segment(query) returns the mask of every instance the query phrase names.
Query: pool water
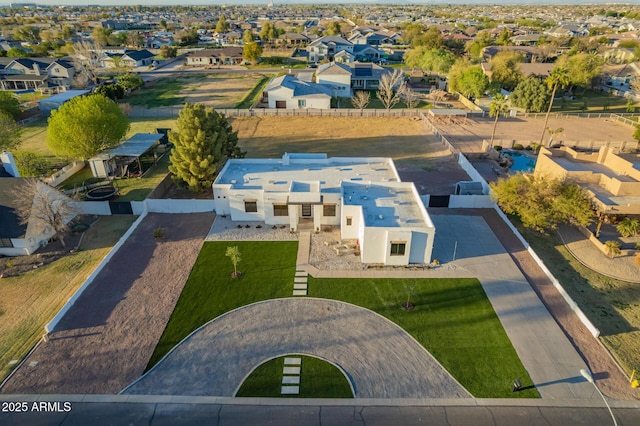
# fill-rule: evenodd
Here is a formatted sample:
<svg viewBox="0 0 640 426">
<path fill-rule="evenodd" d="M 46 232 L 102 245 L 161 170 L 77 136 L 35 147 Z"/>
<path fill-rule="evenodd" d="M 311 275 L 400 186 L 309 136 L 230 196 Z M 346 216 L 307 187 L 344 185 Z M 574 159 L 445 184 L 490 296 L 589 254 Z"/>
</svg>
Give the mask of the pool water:
<svg viewBox="0 0 640 426">
<path fill-rule="evenodd" d="M 513 160 L 513 164 L 509 169 L 512 171 L 522 171 L 528 173 L 533 173 L 536 164 L 536 160 L 528 157 L 522 154 L 515 152 L 502 152 L 503 155 L 511 157 Z"/>
</svg>

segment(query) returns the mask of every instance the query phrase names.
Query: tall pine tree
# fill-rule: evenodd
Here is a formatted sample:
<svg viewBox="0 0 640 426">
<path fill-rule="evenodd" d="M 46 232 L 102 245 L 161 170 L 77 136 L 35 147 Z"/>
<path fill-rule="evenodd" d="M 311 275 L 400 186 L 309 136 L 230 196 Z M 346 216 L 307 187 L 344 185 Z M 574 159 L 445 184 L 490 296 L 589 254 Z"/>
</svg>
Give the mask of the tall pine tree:
<svg viewBox="0 0 640 426">
<path fill-rule="evenodd" d="M 217 112 L 212 108 L 206 108 L 201 104 L 185 104 L 177 121 L 177 130 L 169 132 L 169 139 L 174 145 L 170 158 L 169 172 L 173 173 L 175 181 L 186 184 L 192 192 L 201 192 L 211 187 L 217 172 L 228 158 L 242 158 L 245 154 L 237 145 L 238 140 L 237 131 L 233 131 L 225 115 Z"/>
</svg>

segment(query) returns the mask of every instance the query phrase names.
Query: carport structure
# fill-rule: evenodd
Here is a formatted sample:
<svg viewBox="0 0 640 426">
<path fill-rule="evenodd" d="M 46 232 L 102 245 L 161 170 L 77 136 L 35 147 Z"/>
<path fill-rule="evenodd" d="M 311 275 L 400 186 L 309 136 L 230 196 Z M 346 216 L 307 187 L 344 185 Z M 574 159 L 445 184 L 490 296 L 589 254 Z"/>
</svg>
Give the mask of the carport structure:
<svg viewBox="0 0 640 426">
<path fill-rule="evenodd" d="M 121 144 L 90 159 L 89 162 L 92 173 L 94 177 L 107 177 L 115 175 L 124 175 L 129 165 L 135 161 L 137 161 L 138 168 L 141 174 L 143 170 L 140 158 L 151 149 L 158 145 L 160 140 L 165 136 L 161 133 L 138 133 Z"/>
</svg>

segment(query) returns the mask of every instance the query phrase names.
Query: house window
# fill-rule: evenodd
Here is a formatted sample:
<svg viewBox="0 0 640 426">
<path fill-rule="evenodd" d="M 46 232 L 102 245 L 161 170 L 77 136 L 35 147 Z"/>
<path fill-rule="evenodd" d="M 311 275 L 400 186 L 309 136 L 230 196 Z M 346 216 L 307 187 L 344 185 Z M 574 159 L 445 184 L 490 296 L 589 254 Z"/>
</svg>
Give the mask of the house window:
<svg viewBox="0 0 640 426">
<path fill-rule="evenodd" d="M 13 247 L 13 244 L 10 238 L 0 238 L 0 247 Z"/>
<path fill-rule="evenodd" d="M 246 200 L 244 201 L 245 205 L 245 212 L 248 212 L 255 213 L 258 211 L 257 208 L 257 200 Z"/>
<path fill-rule="evenodd" d="M 299 99 L 298 102 L 298 106 L 299 108 L 303 108 L 306 107 L 306 100 L 302 99 Z"/>
<path fill-rule="evenodd" d="M 285 204 L 273 204 L 273 215 L 276 216 L 288 216 L 288 206 Z"/>
<path fill-rule="evenodd" d="M 347 226 L 351 226 L 352 224 L 352 218 L 351 216 L 347 216 L 346 219 L 346 224 Z"/>
<path fill-rule="evenodd" d="M 323 207 L 323 216 L 328 216 L 335 217 L 336 215 L 336 204 L 324 204 Z"/>
<path fill-rule="evenodd" d="M 406 242 L 391 242 L 391 248 L 390 255 L 393 256 L 404 256 L 405 254 L 406 246 Z"/>
</svg>

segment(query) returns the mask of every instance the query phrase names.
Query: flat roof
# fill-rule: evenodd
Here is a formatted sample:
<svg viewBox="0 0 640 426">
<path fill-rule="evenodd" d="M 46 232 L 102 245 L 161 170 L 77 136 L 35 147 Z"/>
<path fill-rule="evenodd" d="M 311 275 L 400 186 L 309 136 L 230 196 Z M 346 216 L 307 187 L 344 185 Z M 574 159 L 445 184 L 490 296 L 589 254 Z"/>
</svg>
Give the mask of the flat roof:
<svg viewBox="0 0 640 426">
<path fill-rule="evenodd" d="M 320 185 L 320 192 L 328 192 L 339 193 L 341 182 L 346 181 L 395 182 L 399 181 L 391 160 L 387 158 L 342 158 L 313 158 L 296 160 L 292 158 L 290 164 L 285 165 L 282 159 L 231 159 L 216 179 L 215 184 L 231 184 L 234 189 L 261 188 L 268 192 L 288 192 L 292 182 L 305 182 L 318 181 Z M 300 186 L 296 186 L 294 190 L 299 190 Z"/>
<path fill-rule="evenodd" d="M 138 133 L 129 139 L 123 142 L 119 145 L 103 153 L 110 157 L 116 156 L 139 157 L 161 139 L 164 135 L 161 133 Z"/>
<path fill-rule="evenodd" d="M 594 194 L 596 199 L 597 199 L 604 204 L 610 206 L 621 206 L 640 205 L 640 196 L 616 196 L 597 185 L 585 185 L 586 189 L 590 190 Z"/>
<path fill-rule="evenodd" d="M 555 162 L 568 172 L 591 172 L 595 174 L 602 174 L 610 178 L 615 178 L 622 182 L 637 182 L 637 180 L 627 175 L 623 175 L 601 164 L 594 162 L 580 161 L 576 161 L 566 157 L 559 157 L 551 156 L 550 159 Z"/>
<path fill-rule="evenodd" d="M 427 223 L 420 207 L 421 200 L 416 199 L 410 182 L 398 183 L 387 182 L 367 184 L 345 183 L 343 187 L 344 193 L 343 204 L 348 205 L 362 205 L 365 225 L 371 227 L 427 227 Z"/>
</svg>

